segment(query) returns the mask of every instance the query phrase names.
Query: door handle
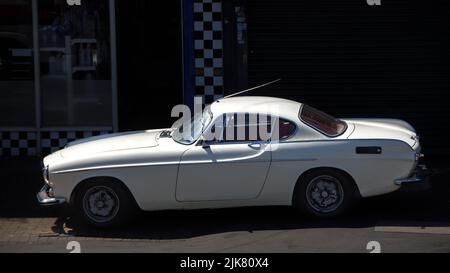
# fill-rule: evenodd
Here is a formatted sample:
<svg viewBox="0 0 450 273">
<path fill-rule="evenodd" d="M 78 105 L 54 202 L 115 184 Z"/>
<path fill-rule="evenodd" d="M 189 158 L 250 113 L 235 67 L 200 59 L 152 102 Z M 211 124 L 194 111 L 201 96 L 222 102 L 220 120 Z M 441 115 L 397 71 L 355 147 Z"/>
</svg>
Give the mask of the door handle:
<svg viewBox="0 0 450 273">
<path fill-rule="evenodd" d="M 259 143 L 251 143 L 249 144 L 248 145 L 248 146 L 254 149 L 261 149 L 262 145 Z"/>
</svg>

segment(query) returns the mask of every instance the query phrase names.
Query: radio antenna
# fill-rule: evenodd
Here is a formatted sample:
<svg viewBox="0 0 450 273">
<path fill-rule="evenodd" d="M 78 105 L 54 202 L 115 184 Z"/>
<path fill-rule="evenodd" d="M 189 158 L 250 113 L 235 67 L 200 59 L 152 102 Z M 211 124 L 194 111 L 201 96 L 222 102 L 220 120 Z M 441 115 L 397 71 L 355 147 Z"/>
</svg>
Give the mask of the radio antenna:
<svg viewBox="0 0 450 273">
<path fill-rule="evenodd" d="M 238 92 L 227 96 L 221 99 L 225 99 L 229 98 L 234 97 L 241 94 L 247 93 L 254 90 L 271 85 L 280 81 L 281 81 L 281 79 L 277 79 L 270 82 L 254 87 Z"/>
</svg>

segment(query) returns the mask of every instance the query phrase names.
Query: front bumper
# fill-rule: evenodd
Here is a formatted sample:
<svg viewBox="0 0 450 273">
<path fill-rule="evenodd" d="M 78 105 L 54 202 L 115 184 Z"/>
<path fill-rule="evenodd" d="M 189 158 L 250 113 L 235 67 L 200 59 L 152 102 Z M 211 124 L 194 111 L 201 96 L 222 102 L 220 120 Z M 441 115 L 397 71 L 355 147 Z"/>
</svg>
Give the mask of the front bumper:
<svg viewBox="0 0 450 273">
<path fill-rule="evenodd" d="M 399 179 L 395 180 L 395 184 L 402 187 L 400 188 L 403 190 L 407 190 L 418 191 L 427 190 L 431 188 L 431 186 L 429 182 L 429 177 L 428 170 L 424 164 L 419 164 L 416 168 L 412 173 L 410 177 L 402 179 Z"/>
<path fill-rule="evenodd" d="M 40 192 L 38 192 L 37 197 L 36 195 L 38 202 L 42 205 L 47 206 L 54 205 L 58 205 L 62 204 L 66 202 L 65 198 L 58 198 L 52 197 L 52 189 L 49 185 L 45 184 L 43 188 L 42 188 Z"/>
</svg>

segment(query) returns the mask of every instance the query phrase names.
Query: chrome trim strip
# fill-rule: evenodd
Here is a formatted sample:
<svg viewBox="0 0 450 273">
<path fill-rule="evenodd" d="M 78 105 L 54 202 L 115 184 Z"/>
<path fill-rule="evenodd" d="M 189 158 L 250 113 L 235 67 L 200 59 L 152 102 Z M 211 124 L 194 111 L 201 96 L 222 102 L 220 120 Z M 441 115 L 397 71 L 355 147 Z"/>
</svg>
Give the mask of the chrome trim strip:
<svg viewBox="0 0 450 273">
<path fill-rule="evenodd" d="M 216 161 L 210 160 L 197 160 L 185 161 L 157 162 L 147 163 L 125 164 L 116 165 L 102 166 L 91 167 L 72 169 L 59 171 L 51 172 L 51 174 L 62 174 L 76 172 L 84 171 L 99 170 L 103 170 L 121 168 L 149 167 L 154 166 L 170 166 L 181 165 L 204 164 L 215 164 L 238 163 L 244 161 L 247 163 L 255 163 L 269 161 L 271 160 L 254 160 L 248 161 L 252 158 L 238 158 L 231 160 Z"/>
<path fill-rule="evenodd" d="M 399 179 L 395 180 L 395 184 L 399 186 L 404 185 L 402 184 L 418 183 L 423 181 L 424 180 L 416 177 L 411 177 L 413 178 Z"/>
<path fill-rule="evenodd" d="M 126 164 L 115 165 L 101 166 L 91 167 L 72 169 L 52 172 L 52 174 L 61 174 L 75 172 L 81 171 L 100 170 L 104 169 L 125 168 L 139 167 L 156 166 L 167 166 L 178 165 L 180 161 L 173 161 L 171 162 L 158 162 L 146 163 Z"/>
<path fill-rule="evenodd" d="M 427 168 L 426 166 L 421 164 L 422 165 L 417 165 L 410 176 L 411 177 L 406 178 L 398 179 L 394 181 L 395 184 L 399 186 L 406 184 L 409 184 L 426 182 L 427 178 L 427 173 L 426 175 Z"/>
<path fill-rule="evenodd" d="M 315 158 L 306 158 L 302 159 L 274 159 L 273 158 L 272 163 L 277 162 L 303 162 L 312 161 L 316 161 L 319 159 Z"/>
</svg>

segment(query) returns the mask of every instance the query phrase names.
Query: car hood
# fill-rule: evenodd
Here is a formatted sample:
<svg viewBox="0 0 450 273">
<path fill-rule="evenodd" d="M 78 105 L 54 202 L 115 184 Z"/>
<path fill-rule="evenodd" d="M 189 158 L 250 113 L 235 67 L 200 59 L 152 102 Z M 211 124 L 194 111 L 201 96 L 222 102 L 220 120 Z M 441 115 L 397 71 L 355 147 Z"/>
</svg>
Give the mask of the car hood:
<svg viewBox="0 0 450 273">
<path fill-rule="evenodd" d="M 352 133 L 347 137 L 350 139 L 391 139 L 403 141 L 413 147 L 418 143 L 418 138 L 415 129 L 408 123 L 404 121 L 395 119 L 346 119 L 343 121 L 354 125 L 354 129 Z"/>
<path fill-rule="evenodd" d="M 140 131 L 120 133 L 110 134 L 99 136 L 83 139 L 69 143 L 64 149 L 60 151 L 60 155 L 65 158 L 69 157 L 86 155 L 87 154 L 95 154 L 114 151 L 153 147 L 158 146 L 158 138 L 162 130 L 150 130 L 146 131 Z"/>
</svg>

